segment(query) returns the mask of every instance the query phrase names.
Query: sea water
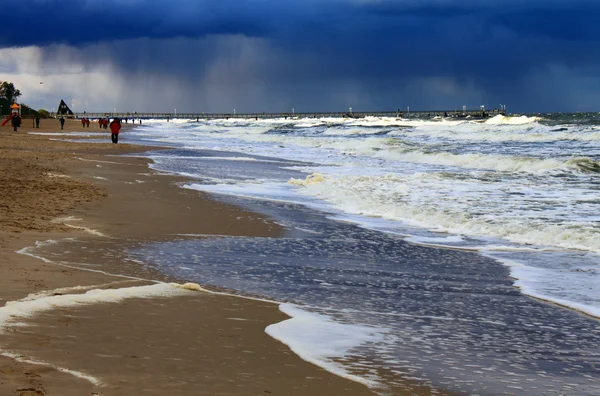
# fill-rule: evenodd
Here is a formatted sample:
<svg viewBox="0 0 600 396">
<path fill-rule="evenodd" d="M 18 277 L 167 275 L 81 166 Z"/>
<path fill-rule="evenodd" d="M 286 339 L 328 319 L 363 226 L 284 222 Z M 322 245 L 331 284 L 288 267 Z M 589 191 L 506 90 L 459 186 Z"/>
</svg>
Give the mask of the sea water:
<svg viewBox="0 0 600 396">
<path fill-rule="evenodd" d="M 130 141 L 172 146 L 174 150 L 151 152 L 154 169 L 187 176 L 193 179 L 182 187 L 210 193 L 225 200 L 268 215 L 287 228 L 285 238 L 203 238 L 151 245 L 130 253 L 145 261 L 153 262 L 167 272 L 189 279 L 300 305 L 286 311 L 321 325 L 310 334 L 299 325 L 268 330 L 305 357 L 339 373 L 360 377 L 371 384 L 389 376 L 465 393 L 598 394 L 599 387 L 600 247 L 600 117 L 596 114 L 548 114 L 533 116 L 496 117 L 488 120 L 367 118 L 363 119 L 188 120 L 152 121 L 126 134 Z M 337 352 L 319 353 L 322 339 L 340 339 L 340 334 L 347 334 Z M 399 380 L 379 381 L 401 387 Z M 528 296 L 560 304 L 550 305 Z"/>
</svg>

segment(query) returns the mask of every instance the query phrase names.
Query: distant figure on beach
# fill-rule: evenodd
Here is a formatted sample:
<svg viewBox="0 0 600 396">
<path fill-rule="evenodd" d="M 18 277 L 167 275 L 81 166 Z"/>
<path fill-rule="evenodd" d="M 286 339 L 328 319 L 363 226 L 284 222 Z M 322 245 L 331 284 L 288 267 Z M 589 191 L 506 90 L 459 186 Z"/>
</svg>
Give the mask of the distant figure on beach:
<svg viewBox="0 0 600 396">
<path fill-rule="evenodd" d="M 85 127 L 86 125 L 86 118 L 84 117 L 81 119 L 82 127 Z"/>
<path fill-rule="evenodd" d="M 14 129 L 14 132 L 17 132 L 17 129 L 20 127 L 21 123 L 21 119 L 19 115 L 12 116 L 11 123 Z"/>
<path fill-rule="evenodd" d="M 39 116 L 36 116 L 35 121 L 36 128 L 38 128 L 39 130 L 40 120 Z"/>
<path fill-rule="evenodd" d="M 89 129 L 90 124 L 90 120 L 86 118 L 86 127 L 88 127 Z"/>
<path fill-rule="evenodd" d="M 101 118 L 98 119 L 99 128 L 102 129 L 103 125 L 103 119 Z"/>
<path fill-rule="evenodd" d="M 65 121 L 64 117 L 62 117 L 59 119 L 61 126 L 61 130 L 65 129 L 64 128 Z"/>
<path fill-rule="evenodd" d="M 111 139 L 114 144 L 118 143 L 118 135 L 121 128 L 121 124 L 119 118 L 114 118 L 112 122 L 110 123 L 111 135 Z"/>
</svg>

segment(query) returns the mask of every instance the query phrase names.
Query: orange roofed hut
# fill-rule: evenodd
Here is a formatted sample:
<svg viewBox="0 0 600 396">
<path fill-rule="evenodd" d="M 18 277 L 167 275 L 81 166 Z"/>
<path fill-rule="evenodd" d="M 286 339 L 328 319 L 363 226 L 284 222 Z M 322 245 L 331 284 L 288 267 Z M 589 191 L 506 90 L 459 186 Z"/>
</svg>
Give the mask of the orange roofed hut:
<svg viewBox="0 0 600 396">
<path fill-rule="evenodd" d="M 10 107 L 12 113 L 15 114 L 20 114 L 20 107 L 17 103 L 13 103 Z"/>
</svg>

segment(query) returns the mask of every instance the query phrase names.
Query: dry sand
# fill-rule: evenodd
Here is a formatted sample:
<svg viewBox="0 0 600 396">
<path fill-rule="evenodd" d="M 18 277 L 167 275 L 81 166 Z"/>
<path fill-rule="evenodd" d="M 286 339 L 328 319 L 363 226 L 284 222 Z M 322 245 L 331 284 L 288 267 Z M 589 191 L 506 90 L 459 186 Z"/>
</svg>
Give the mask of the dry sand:
<svg viewBox="0 0 600 396">
<path fill-rule="evenodd" d="M 105 303 L 46 311 L 30 318 L 18 318 L 25 326 L 6 326 L 0 330 L 0 350 L 22 358 L 0 357 L 0 395 L 246 395 L 269 394 L 304 395 L 356 395 L 373 394 L 365 386 L 336 376 L 303 361 L 282 344 L 264 334 L 265 326 L 287 319 L 274 304 L 201 292 L 189 292 L 183 297 L 133 298 L 117 303 Z M 26 119 L 18 134 L 7 127 L 0 129 L 0 306 L 34 293 L 81 285 L 110 289 L 147 285 L 152 282 L 129 280 L 118 275 L 132 275 L 145 279 L 170 280 L 152 268 L 125 261 L 121 253 L 123 248 L 147 241 L 169 240 L 182 233 L 259 236 L 278 236 L 280 228 L 259 215 L 214 201 L 200 194 L 177 187 L 178 178 L 159 175 L 148 169 L 146 159 L 110 156 L 145 151 L 143 147 L 109 143 L 109 133 L 106 144 L 68 143 L 25 133 L 33 130 Z M 76 238 L 88 247 L 87 252 L 63 267 L 15 252 L 40 241 L 65 239 Z M 40 132 L 58 131 L 60 127 L 57 120 L 42 120 Z M 56 368 L 72 370 L 95 377 L 102 384 L 95 384 L 93 379 L 80 378 Z M 85 130 L 78 121 L 67 121 L 64 132 Z M 80 293 L 85 291 L 65 290 L 53 294 Z M 74 268 L 99 269 L 113 275 Z M 89 131 L 101 131 L 93 122 Z M 126 126 L 120 141 L 126 142 Z M 31 361 L 45 362 L 50 365 L 31 364 Z M 104 235 L 90 234 L 89 229 Z"/>
</svg>

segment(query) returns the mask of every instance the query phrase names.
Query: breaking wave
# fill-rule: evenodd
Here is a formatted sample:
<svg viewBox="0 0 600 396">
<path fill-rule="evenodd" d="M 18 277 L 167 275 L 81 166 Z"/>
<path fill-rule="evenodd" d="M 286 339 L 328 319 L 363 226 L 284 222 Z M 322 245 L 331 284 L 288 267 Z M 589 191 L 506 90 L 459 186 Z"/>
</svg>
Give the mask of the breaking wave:
<svg viewBox="0 0 600 396">
<path fill-rule="evenodd" d="M 322 182 L 303 184 L 303 193 L 323 200 L 348 213 L 399 221 L 405 224 L 437 231 L 474 236 L 490 236 L 521 244 L 530 244 L 600 252 L 599 228 L 590 224 L 574 224 L 568 221 L 561 223 L 546 221 L 517 214 L 508 215 L 515 209 L 505 205 L 501 199 L 490 208 L 471 207 L 472 200 L 461 197 L 461 190 L 457 190 L 458 196 L 433 197 L 428 199 L 428 187 L 442 182 L 433 180 L 428 184 L 418 185 L 417 178 L 405 178 L 392 174 L 383 176 L 350 176 L 334 178 L 324 178 Z M 482 200 L 487 199 L 480 191 L 474 193 L 482 195 Z M 518 206 L 521 201 L 515 201 L 513 205 Z"/>
</svg>

